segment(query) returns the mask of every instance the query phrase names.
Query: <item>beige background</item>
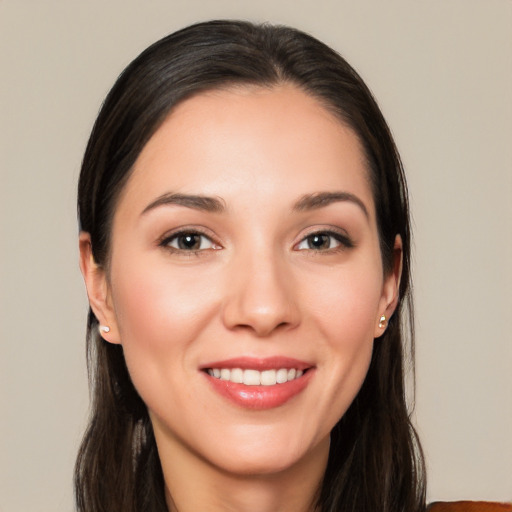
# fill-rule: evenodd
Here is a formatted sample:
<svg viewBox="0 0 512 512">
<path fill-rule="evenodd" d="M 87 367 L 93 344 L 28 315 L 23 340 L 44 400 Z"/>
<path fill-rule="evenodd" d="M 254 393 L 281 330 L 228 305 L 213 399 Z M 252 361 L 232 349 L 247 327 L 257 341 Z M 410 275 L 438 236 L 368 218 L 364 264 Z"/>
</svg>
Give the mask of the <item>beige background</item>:
<svg viewBox="0 0 512 512">
<path fill-rule="evenodd" d="M 71 476 L 75 453 L 84 424 L 88 402 L 83 342 L 87 303 L 77 265 L 75 189 L 82 153 L 100 103 L 119 72 L 141 50 L 162 35 L 195 21 L 224 16 L 287 23 L 313 33 L 342 52 L 364 77 L 376 95 L 396 137 L 409 175 L 415 229 L 415 274 L 417 309 L 417 422 L 427 456 L 430 499 L 512 499 L 512 2 L 508 0 L 376 0 L 370 1 L 274 0 L 242 1 L 172 0 L 49 1 L 0 0 L 0 172 L 1 349 L 0 365 L 0 512 L 72 511 Z"/>
</svg>

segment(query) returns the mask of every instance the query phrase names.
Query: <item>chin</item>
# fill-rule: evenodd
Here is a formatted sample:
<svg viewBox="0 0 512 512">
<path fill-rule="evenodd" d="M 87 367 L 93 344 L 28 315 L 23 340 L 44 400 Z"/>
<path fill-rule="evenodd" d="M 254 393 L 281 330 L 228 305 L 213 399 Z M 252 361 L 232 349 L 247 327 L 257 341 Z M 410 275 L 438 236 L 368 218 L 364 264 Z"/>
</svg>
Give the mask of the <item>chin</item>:
<svg viewBox="0 0 512 512">
<path fill-rule="evenodd" d="M 305 441 L 286 439 L 280 439 L 276 435 L 274 438 L 264 437 L 260 438 L 261 442 L 252 442 L 241 445 L 244 449 L 235 449 L 225 450 L 221 453 L 212 454 L 212 463 L 227 473 L 243 476 L 269 476 L 287 471 L 304 464 L 309 464 L 315 459 L 319 458 L 326 461 L 328 456 L 329 446 L 329 437 L 324 441 L 314 445 Z"/>
<path fill-rule="evenodd" d="M 301 457 L 286 457 L 273 455 L 272 457 L 266 453 L 244 457 L 240 457 L 235 459 L 223 460 L 221 463 L 221 468 L 228 473 L 244 476 L 268 476 L 286 471 L 298 463 Z"/>
</svg>

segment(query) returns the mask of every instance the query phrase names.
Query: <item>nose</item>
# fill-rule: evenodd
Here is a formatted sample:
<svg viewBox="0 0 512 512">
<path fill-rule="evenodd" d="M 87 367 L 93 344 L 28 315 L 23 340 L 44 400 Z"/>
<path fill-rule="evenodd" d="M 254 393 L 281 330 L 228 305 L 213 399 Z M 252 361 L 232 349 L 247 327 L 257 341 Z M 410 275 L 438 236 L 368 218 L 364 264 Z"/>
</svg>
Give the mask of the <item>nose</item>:
<svg viewBox="0 0 512 512">
<path fill-rule="evenodd" d="M 228 276 L 228 292 L 225 299 L 222 314 L 224 323 L 227 328 L 248 331 L 259 337 L 268 337 L 278 330 L 282 331 L 296 327 L 300 321 L 300 313 L 293 278 L 286 263 L 273 255 L 253 254 L 246 258 L 241 258 L 231 266 Z"/>
</svg>

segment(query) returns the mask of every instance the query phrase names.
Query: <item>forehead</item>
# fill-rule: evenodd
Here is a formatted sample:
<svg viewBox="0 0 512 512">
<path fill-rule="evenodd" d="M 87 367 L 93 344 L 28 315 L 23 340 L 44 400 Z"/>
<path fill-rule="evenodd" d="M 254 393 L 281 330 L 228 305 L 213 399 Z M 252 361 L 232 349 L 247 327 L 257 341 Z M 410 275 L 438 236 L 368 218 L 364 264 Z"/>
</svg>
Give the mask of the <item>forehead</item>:
<svg viewBox="0 0 512 512">
<path fill-rule="evenodd" d="M 167 192 L 196 193 L 225 196 L 235 192 L 245 194 L 245 199 L 257 194 L 271 198 L 281 194 L 282 198 L 314 191 L 344 188 L 360 196 L 372 205 L 366 161 L 356 134 L 322 105 L 319 101 L 292 85 L 282 85 L 274 88 L 250 87 L 239 87 L 202 93 L 178 104 L 148 142 L 139 156 L 121 198 L 121 203 L 128 201 L 132 207 L 142 207 L 142 201 Z"/>
</svg>

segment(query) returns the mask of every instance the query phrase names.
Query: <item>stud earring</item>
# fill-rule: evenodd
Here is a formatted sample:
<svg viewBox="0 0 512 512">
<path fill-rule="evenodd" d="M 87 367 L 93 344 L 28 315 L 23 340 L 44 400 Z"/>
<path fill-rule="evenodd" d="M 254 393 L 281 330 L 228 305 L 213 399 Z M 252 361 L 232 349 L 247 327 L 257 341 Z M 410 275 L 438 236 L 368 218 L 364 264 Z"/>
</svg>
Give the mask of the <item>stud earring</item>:
<svg viewBox="0 0 512 512">
<path fill-rule="evenodd" d="M 386 320 L 387 320 L 385 315 L 382 315 L 379 320 L 379 325 L 378 323 L 379 328 L 384 328 L 386 324 Z"/>
<path fill-rule="evenodd" d="M 110 332 L 110 328 L 108 326 L 100 325 L 99 328 L 100 334 L 102 333 L 106 333 Z"/>
</svg>

